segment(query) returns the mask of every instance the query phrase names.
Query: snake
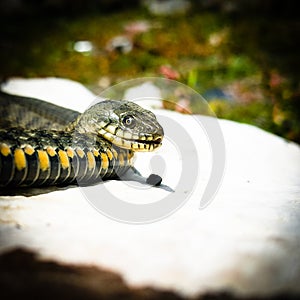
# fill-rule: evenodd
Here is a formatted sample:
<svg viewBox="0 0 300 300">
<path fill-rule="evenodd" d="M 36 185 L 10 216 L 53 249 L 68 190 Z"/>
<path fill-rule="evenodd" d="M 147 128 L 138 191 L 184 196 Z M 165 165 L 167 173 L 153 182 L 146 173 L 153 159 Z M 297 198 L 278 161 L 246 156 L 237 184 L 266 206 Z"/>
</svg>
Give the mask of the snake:
<svg viewBox="0 0 300 300">
<path fill-rule="evenodd" d="M 154 113 L 141 107 L 132 101 L 124 100 L 103 99 L 92 105 L 83 113 L 70 109 L 39 99 L 15 95 L 0 91 L 0 188 L 57 186 L 75 184 L 90 185 L 106 179 L 120 179 L 131 170 L 136 171 L 134 167 L 134 152 L 149 152 L 158 149 L 162 144 L 164 132 Z M 153 185 L 158 185 L 156 181 Z"/>
</svg>

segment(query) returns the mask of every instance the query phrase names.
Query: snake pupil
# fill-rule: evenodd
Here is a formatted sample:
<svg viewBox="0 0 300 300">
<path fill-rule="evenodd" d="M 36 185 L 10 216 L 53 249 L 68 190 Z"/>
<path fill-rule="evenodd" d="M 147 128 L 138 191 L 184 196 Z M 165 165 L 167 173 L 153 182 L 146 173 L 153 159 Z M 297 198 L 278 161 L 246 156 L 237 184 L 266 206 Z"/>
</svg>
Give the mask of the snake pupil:
<svg viewBox="0 0 300 300">
<path fill-rule="evenodd" d="M 135 120 L 132 116 L 128 115 L 124 117 L 123 122 L 123 123 L 126 127 L 131 128 L 131 129 L 135 127 Z"/>
</svg>

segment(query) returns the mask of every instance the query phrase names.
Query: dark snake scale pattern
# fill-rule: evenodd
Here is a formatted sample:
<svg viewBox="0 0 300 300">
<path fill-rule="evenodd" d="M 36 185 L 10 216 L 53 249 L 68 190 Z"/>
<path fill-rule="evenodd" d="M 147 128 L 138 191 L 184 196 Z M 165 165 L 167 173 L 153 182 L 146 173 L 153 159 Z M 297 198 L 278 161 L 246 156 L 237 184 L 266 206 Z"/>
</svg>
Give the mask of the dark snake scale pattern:
<svg viewBox="0 0 300 300">
<path fill-rule="evenodd" d="M 21 187 L 39 187 L 57 185 L 67 185 L 76 183 L 85 184 L 92 184 L 106 179 L 119 178 L 130 169 L 134 169 L 133 164 L 134 152 L 152 151 L 160 147 L 163 137 L 163 131 L 154 114 L 132 102 L 123 100 L 103 100 L 90 107 L 84 114 L 52 104 L 45 101 L 0 92 L 0 103 L 1 107 L 0 120 L 0 188 Z"/>
</svg>

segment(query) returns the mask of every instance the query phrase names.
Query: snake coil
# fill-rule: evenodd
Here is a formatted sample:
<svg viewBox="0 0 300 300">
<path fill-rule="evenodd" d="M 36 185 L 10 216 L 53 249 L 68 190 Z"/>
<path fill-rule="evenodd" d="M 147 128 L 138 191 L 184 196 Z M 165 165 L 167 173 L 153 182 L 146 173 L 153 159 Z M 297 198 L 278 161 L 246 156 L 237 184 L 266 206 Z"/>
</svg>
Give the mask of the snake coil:
<svg viewBox="0 0 300 300">
<path fill-rule="evenodd" d="M 130 169 L 133 169 L 133 160 L 134 152 L 145 152 L 152 151 L 160 147 L 163 137 L 163 130 L 152 112 L 144 109 L 135 103 L 123 100 L 103 100 L 90 107 L 84 114 L 40 100 L 0 92 L 0 104 L 2 108 L 0 116 L 0 187 L 37 187 L 55 185 L 66 185 L 76 183 L 89 184 L 102 180 L 120 177 Z"/>
</svg>

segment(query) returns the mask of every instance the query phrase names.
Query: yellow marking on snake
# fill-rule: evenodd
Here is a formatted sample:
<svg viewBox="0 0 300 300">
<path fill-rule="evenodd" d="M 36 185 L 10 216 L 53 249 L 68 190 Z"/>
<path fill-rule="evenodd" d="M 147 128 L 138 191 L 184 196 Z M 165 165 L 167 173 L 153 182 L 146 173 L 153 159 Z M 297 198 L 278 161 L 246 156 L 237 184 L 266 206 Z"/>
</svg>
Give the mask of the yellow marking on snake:
<svg viewBox="0 0 300 300">
<path fill-rule="evenodd" d="M 47 148 L 47 153 L 52 157 L 53 157 L 57 154 L 56 153 L 53 147 L 49 146 Z"/>
<path fill-rule="evenodd" d="M 24 148 L 24 152 L 28 155 L 32 155 L 35 151 L 33 147 L 29 145 L 28 145 Z"/>
<path fill-rule="evenodd" d="M 131 159 L 134 155 L 135 154 L 131 151 L 129 151 L 128 154 L 128 159 Z"/>
<path fill-rule="evenodd" d="M 108 157 L 105 153 L 101 153 L 102 163 L 102 168 L 107 169 L 109 165 L 109 162 Z"/>
<path fill-rule="evenodd" d="M 106 151 L 107 157 L 108 155 L 109 160 L 112 160 L 113 156 L 112 152 L 108 149 Z"/>
<path fill-rule="evenodd" d="M 133 158 L 132 160 L 133 156 L 133 153 L 132 152 L 128 152 L 127 155 L 127 160 L 129 165 L 133 165 Z"/>
<path fill-rule="evenodd" d="M 0 146 L 0 151 L 3 156 L 7 156 L 12 153 L 11 152 L 11 151 L 8 145 L 4 143 L 1 143 Z"/>
<path fill-rule="evenodd" d="M 77 150 L 76 148 L 76 151 L 80 158 L 83 158 L 84 156 L 84 151 L 82 149 L 78 148 Z"/>
<path fill-rule="evenodd" d="M 124 157 L 122 153 L 120 153 L 119 156 L 119 164 L 122 168 L 124 165 Z"/>
<path fill-rule="evenodd" d="M 117 126 L 113 125 L 108 125 L 106 128 L 108 132 L 113 133 L 111 134 L 115 134 L 115 132 L 117 128 Z"/>
<path fill-rule="evenodd" d="M 74 150 L 70 147 L 68 147 L 66 152 L 67 152 L 68 157 L 73 158 L 74 156 Z"/>
<path fill-rule="evenodd" d="M 90 152 L 87 152 L 88 168 L 90 170 L 92 170 L 95 166 L 95 159 L 93 153 L 89 151 Z"/>
<path fill-rule="evenodd" d="M 14 159 L 16 168 L 20 171 L 24 169 L 25 168 L 27 163 L 24 151 L 22 149 L 18 148 L 14 150 Z"/>
<path fill-rule="evenodd" d="M 58 153 L 61 165 L 63 169 L 66 169 L 70 167 L 69 160 L 66 152 L 62 150 L 59 150 Z"/>
<path fill-rule="evenodd" d="M 93 151 L 94 156 L 97 157 L 99 156 L 99 151 L 95 149 Z"/>
<path fill-rule="evenodd" d="M 37 150 L 38 154 L 38 157 L 40 165 L 40 169 L 43 171 L 45 171 L 49 169 L 50 165 L 50 163 L 48 155 L 46 151 L 42 150 Z"/>
</svg>

